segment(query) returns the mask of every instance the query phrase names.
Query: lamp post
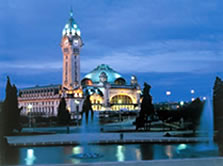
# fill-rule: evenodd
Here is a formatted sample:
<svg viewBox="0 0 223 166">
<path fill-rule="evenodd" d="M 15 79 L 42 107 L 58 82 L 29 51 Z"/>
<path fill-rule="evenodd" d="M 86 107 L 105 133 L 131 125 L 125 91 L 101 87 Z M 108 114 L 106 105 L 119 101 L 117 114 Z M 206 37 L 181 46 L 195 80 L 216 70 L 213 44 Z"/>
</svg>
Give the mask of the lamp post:
<svg viewBox="0 0 223 166">
<path fill-rule="evenodd" d="M 169 97 L 167 97 L 171 95 L 171 91 L 166 91 L 167 99 L 168 105 L 168 109 L 170 109 L 170 102 L 169 104 L 170 100 L 169 102 Z"/>
<path fill-rule="evenodd" d="M 194 101 L 195 100 L 193 96 L 195 92 L 194 88 L 193 90 L 192 88 L 191 91 L 190 91 L 192 96 L 191 101 Z"/>
<path fill-rule="evenodd" d="M 31 129 L 31 113 L 32 105 L 30 104 L 28 104 L 28 108 L 27 106 L 28 110 L 29 116 L 29 126 Z"/>
</svg>

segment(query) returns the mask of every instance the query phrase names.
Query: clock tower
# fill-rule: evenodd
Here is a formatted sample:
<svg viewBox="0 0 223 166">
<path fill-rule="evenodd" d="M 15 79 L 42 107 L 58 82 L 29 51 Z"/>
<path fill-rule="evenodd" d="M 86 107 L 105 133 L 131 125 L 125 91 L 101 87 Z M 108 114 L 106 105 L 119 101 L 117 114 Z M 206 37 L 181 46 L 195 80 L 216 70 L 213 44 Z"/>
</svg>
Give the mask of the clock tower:
<svg viewBox="0 0 223 166">
<path fill-rule="evenodd" d="M 80 87 L 80 50 L 83 45 L 83 42 L 82 42 L 80 29 L 79 29 L 77 24 L 73 18 L 73 13 L 71 10 L 70 15 L 70 17 L 68 21 L 63 30 L 62 35 L 61 46 L 63 54 L 63 81 L 62 85 L 64 89 L 69 90 L 79 89 Z"/>
</svg>

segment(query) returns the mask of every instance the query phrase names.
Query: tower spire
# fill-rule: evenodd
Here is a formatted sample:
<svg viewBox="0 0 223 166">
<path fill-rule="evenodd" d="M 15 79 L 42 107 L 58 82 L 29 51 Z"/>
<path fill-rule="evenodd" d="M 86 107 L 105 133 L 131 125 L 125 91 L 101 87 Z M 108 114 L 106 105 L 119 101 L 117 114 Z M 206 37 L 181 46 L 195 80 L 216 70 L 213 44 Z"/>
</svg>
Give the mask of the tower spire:
<svg viewBox="0 0 223 166">
<path fill-rule="evenodd" d="M 70 17 L 73 17 L 73 10 L 71 5 L 70 12 Z"/>
</svg>

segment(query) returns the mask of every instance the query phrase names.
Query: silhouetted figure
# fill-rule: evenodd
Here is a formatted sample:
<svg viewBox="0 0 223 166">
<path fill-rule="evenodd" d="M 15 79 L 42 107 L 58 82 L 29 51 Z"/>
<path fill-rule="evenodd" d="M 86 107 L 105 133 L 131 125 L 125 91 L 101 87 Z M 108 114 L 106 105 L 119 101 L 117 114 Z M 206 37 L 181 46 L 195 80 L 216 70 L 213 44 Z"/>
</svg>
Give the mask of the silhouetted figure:
<svg viewBox="0 0 223 166">
<path fill-rule="evenodd" d="M 85 115 L 86 121 L 87 124 L 88 122 L 89 109 L 91 112 L 91 120 L 93 120 L 93 113 L 94 115 L 93 111 L 92 106 L 90 99 L 90 95 L 88 94 L 85 99 L 83 104 L 82 111 L 82 118 L 84 113 L 85 113 L 86 117 Z"/>
<path fill-rule="evenodd" d="M 145 83 L 144 84 L 143 95 L 143 99 L 141 105 L 140 116 L 142 116 L 143 118 L 143 116 L 147 119 L 149 115 L 153 115 L 154 113 L 154 107 L 152 103 L 152 96 L 148 93 L 150 93 L 151 86 L 149 84 Z"/>
<path fill-rule="evenodd" d="M 152 96 L 148 93 L 150 93 L 151 86 L 149 84 L 145 83 L 144 84 L 143 95 L 143 99 L 141 104 L 141 108 L 140 112 L 139 117 L 136 118 L 136 131 L 138 128 L 145 127 L 145 123 L 147 122 L 148 118 L 148 116 L 153 116 L 154 114 L 154 107 L 152 103 Z"/>
</svg>

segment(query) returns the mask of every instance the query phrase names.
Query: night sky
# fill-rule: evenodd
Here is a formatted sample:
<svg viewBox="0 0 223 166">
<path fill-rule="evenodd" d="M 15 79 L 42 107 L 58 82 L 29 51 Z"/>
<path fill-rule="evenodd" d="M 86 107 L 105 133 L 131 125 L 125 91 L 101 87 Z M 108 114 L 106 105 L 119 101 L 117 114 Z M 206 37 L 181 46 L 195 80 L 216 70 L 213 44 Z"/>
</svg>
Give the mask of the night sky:
<svg viewBox="0 0 223 166">
<path fill-rule="evenodd" d="M 21 88 L 38 85 L 57 84 L 62 84 L 62 55 L 60 44 L 62 34 L 62 30 L 69 18 L 69 12 L 72 5 L 74 14 L 74 18 L 78 24 L 82 34 L 82 38 L 85 44 L 81 51 L 81 72 L 82 76 L 93 69 L 98 65 L 103 63 L 109 65 L 115 70 L 121 73 L 129 83 L 131 74 L 136 75 L 141 86 L 145 81 L 152 86 L 151 93 L 155 102 L 168 100 L 172 101 L 189 100 L 193 97 L 204 96 L 211 96 L 212 90 L 216 76 L 223 78 L 223 0 L 104 0 L 60 0 L 56 1 L 50 0 L 9 0 L 0 2 L 0 100 L 4 100 L 5 92 L 6 76 L 9 75 L 12 82 L 16 84 L 17 88 Z M 168 99 L 165 93 L 169 89 L 172 93 Z M 195 89 L 195 95 L 190 94 L 191 89 Z"/>
</svg>

